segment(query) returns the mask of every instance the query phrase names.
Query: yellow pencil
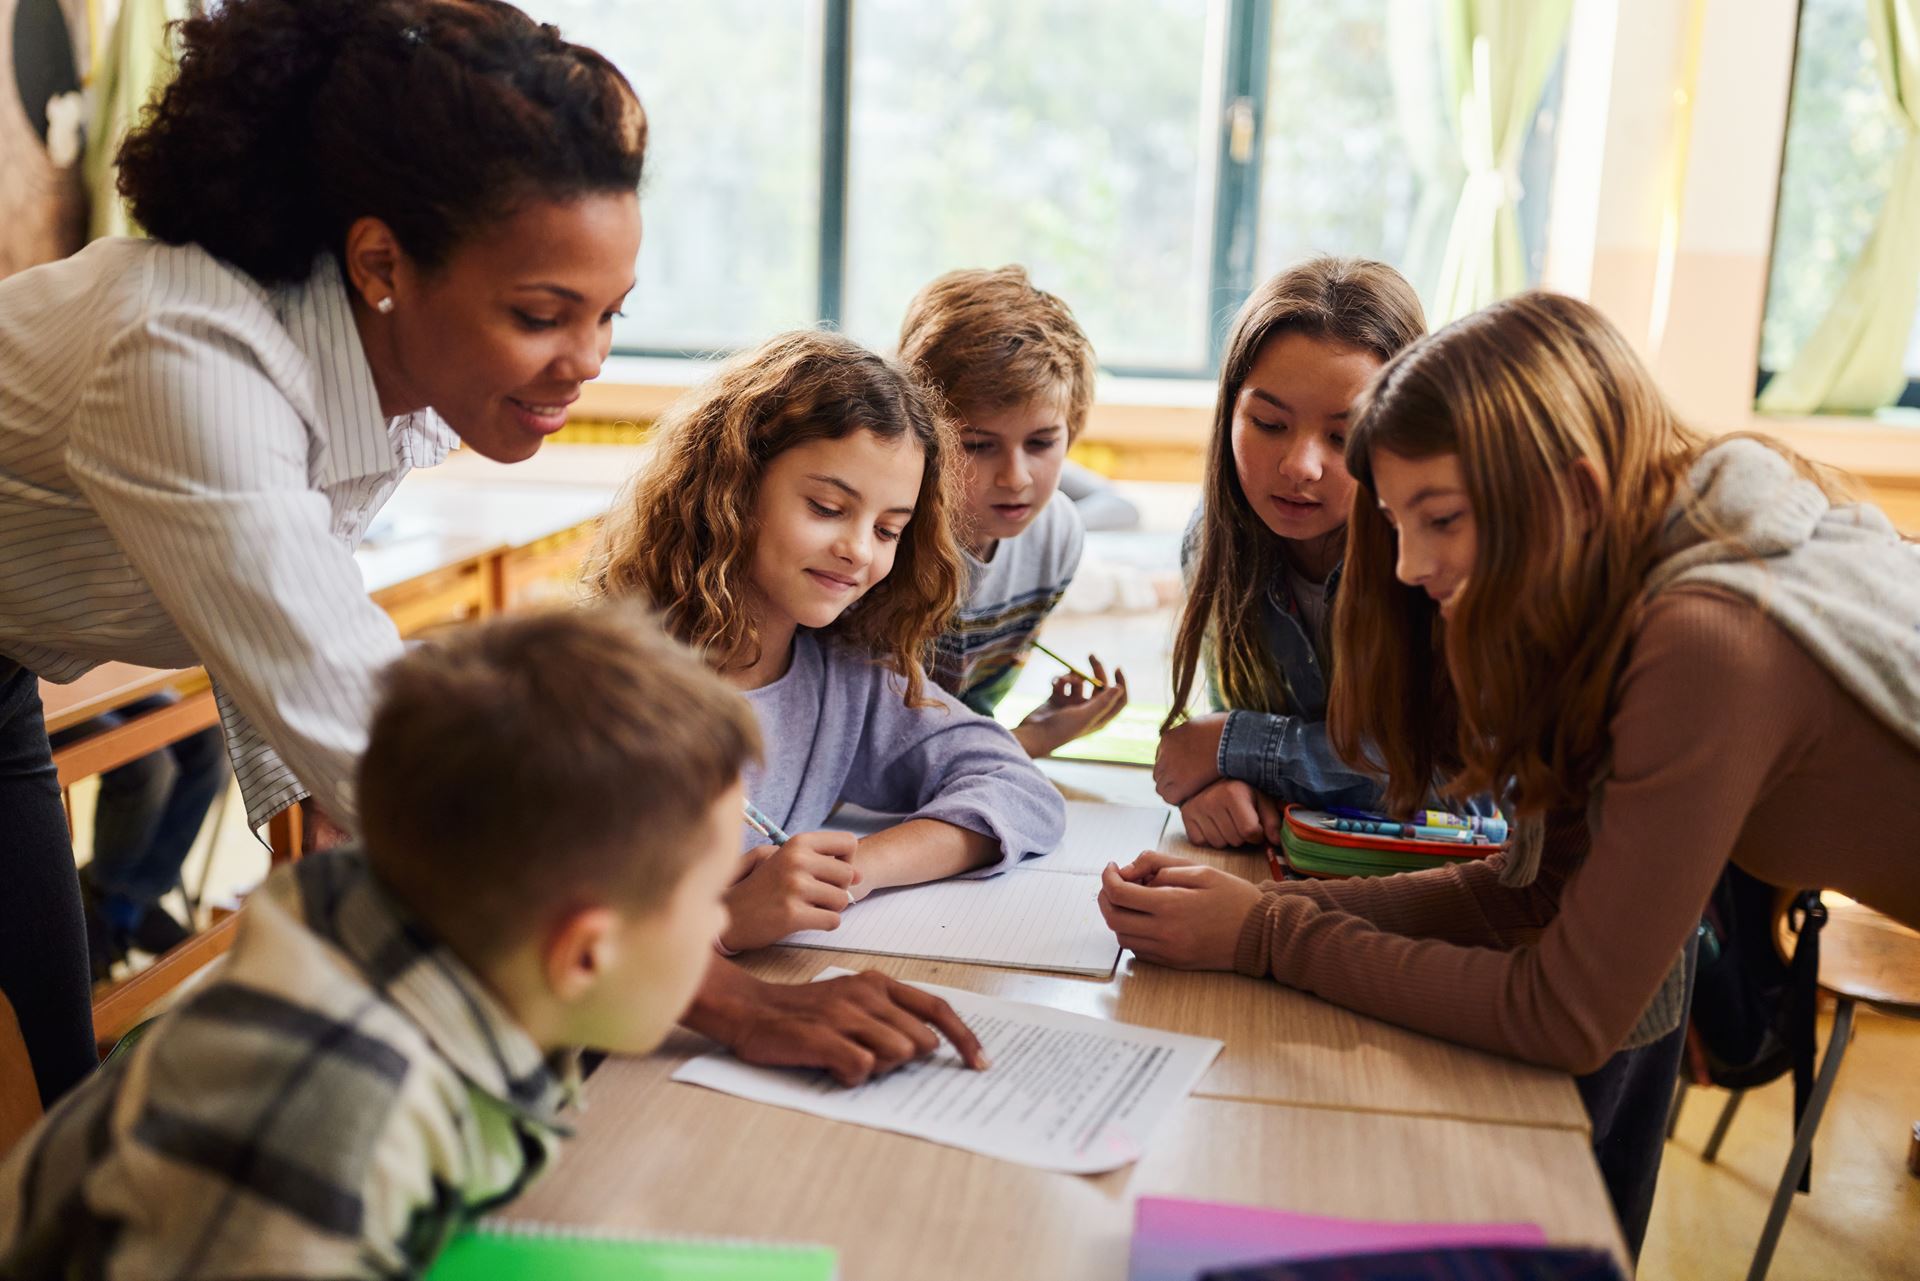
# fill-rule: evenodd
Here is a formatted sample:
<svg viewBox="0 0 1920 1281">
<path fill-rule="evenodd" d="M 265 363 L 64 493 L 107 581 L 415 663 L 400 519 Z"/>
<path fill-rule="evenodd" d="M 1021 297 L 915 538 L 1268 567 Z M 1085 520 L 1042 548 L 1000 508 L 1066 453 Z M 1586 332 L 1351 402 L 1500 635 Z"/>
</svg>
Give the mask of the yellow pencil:
<svg viewBox="0 0 1920 1281">
<path fill-rule="evenodd" d="M 1089 674 L 1082 671 L 1053 651 L 1036 640 L 1033 646 L 1038 650 L 1063 666 L 1067 668 L 1070 673 L 1086 681 L 1096 688 L 1103 689 L 1107 687 L 1105 682 Z"/>
</svg>

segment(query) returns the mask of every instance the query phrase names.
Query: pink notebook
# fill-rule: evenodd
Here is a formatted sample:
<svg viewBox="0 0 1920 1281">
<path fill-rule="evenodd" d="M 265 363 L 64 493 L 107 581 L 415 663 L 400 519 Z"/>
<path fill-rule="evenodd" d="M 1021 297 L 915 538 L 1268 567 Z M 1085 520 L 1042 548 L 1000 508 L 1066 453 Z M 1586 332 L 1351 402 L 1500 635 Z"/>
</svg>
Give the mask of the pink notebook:
<svg viewBox="0 0 1920 1281">
<path fill-rule="evenodd" d="M 1545 1233 L 1536 1225 L 1525 1223 L 1407 1223 L 1348 1219 L 1301 1214 L 1234 1204 L 1142 1196 L 1137 1202 L 1128 1281 L 1191 1281 L 1205 1269 L 1337 1255 L 1362 1254 L 1440 1246 L 1530 1246 L 1546 1244 Z"/>
</svg>

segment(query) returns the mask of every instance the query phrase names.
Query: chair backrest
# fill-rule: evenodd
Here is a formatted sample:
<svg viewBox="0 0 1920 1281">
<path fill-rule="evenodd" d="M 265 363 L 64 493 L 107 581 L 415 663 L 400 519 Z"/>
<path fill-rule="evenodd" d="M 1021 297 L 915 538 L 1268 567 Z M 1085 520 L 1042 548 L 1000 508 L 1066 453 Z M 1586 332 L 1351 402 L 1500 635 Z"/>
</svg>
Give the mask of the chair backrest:
<svg viewBox="0 0 1920 1281">
<path fill-rule="evenodd" d="M 28 1132 L 41 1116 L 39 1093 L 30 1057 L 13 1008 L 4 993 L 0 991 L 0 1159 L 4 1157 L 14 1144 Z"/>
</svg>

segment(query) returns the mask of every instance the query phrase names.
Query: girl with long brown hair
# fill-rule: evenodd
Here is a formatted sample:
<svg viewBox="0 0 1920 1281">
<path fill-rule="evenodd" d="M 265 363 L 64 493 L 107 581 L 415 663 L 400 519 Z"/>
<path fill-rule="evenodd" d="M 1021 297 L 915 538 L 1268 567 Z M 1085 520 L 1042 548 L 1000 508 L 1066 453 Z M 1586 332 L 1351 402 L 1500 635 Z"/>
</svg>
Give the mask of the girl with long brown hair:
<svg viewBox="0 0 1920 1281">
<path fill-rule="evenodd" d="M 1343 459 L 1352 402 L 1383 364 L 1424 332 L 1424 317 L 1414 289 L 1390 266 L 1360 258 L 1314 257 L 1276 275 L 1254 292 L 1235 321 L 1223 365 L 1201 503 L 1182 546 L 1190 587 L 1173 646 L 1174 697 L 1153 771 L 1162 798 L 1180 807 L 1189 839 L 1216 847 L 1277 838 L 1280 807 L 1287 802 L 1370 806 L 1379 799 L 1379 779 L 1342 761 L 1328 743 L 1325 718 L 1330 649 L 1329 614 L 1338 584 L 1353 486 Z M 1185 713 L 1203 661 L 1212 711 L 1193 717 Z"/>
<path fill-rule="evenodd" d="M 655 454 L 619 506 L 589 579 L 597 594 L 645 599 L 661 612 L 664 626 L 746 694 L 759 720 L 767 759 L 746 773 L 749 796 L 793 838 L 749 850 L 729 899 L 732 920 L 720 943 L 729 952 L 764 946 L 798 929 L 835 927 L 841 911 L 874 889 L 987 870 L 1053 849 L 1064 830 L 1064 803 L 1006 729 L 969 711 L 923 677 L 921 660 L 958 601 L 962 566 L 952 524 L 955 447 L 926 390 L 903 368 L 833 333 L 797 330 L 736 358 L 662 420 Z M 905 819 L 867 838 L 815 830 L 842 800 Z"/>
<path fill-rule="evenodd" d="M 1711 441 L 1681 424 L 1618 332 L 1589 305 L 1538 293 L 1487 308 L 1416 345 L 1384 370 L 1357 411 L 1347 461 L 1358 483 L 1337 625 L 1346 662 L 1335 674 L 1330 720 L 1336 749 L 1385 770 L 1387 807 L 1401 813 L 1417 803 L 1439 768 L 1454 795 L 1497 790 L 1519 818 L 1512 856 L 1380 880 L 1256 886 L 1151 854 L 1108 874 L 1102 902 L 1121 939 L 1149 960 L 1270 976 L 1390 1022 L 1580 1074 L 1602 1164 L 1629 1239 L 1637 1244 L 1650 1200 L 1686 996 L 1681 962 L 1711 891 L 1729 861 L 1774 886 L 1828 886 L 1920 926 L 1913 832 L 1920 829 L 1920 557 L 1875 507 L 1846 502 L 1836 483 L 1780 446 L 1751 436 Z M 1675 1048 L 1657 1062 L 1616 1052 L 1659 1044 Z"/>
</svg>

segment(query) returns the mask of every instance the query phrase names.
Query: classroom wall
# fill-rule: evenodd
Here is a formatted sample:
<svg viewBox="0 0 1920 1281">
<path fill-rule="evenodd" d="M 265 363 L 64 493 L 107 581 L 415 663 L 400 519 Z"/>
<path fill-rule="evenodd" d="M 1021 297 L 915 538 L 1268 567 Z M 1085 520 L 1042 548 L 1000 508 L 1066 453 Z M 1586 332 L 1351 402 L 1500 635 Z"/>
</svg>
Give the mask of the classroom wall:
<svg viewBox="0 0 1920 1281">
<path fill-rule="evenodd" d="M 1669 397 L 1688 420 L 1710 431 L 1760 430 L 1784 437 L 1799 450 L 1855 473 L 1904 529 L 1920 533 L 1920 427 L 1847 418 L 1783 419 L 1761 417 L 1754 409 L 1759 344 L 1793 64 L 1798 0 L 1576 0 L 1567 99 L 1605 122 L 1572 121 L 1556 175 L 1556 224 L 1546 283 L 1589 298 L 1617 323 L 1649 362 Z M 1590 242 L 1578 236 L 1584 217 L 1591 223 Z"/>
</svg>

